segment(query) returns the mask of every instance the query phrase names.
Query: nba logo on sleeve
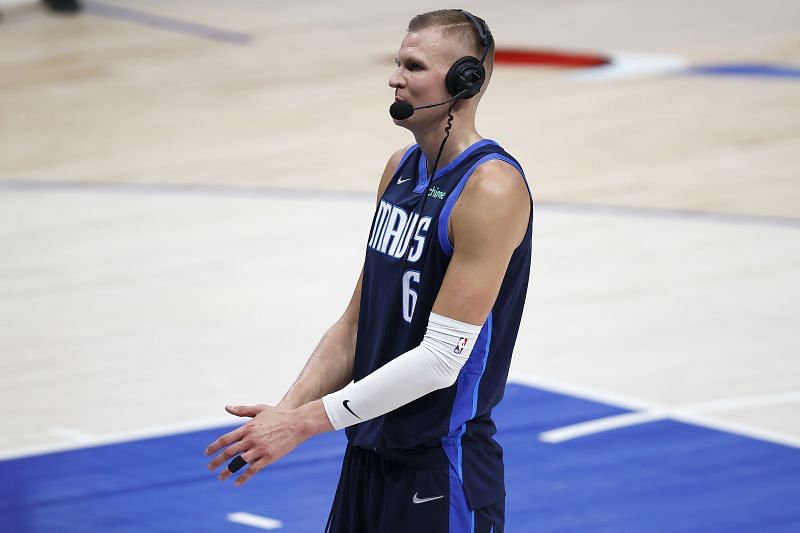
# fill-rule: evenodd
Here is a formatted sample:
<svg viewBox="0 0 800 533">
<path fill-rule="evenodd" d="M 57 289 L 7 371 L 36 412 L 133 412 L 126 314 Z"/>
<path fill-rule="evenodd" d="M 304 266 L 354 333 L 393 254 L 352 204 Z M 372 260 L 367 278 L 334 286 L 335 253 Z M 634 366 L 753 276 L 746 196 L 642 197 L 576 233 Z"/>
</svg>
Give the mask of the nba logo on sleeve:
<svg viewBox="0 0 800 533">
<path fill-rule="evenodd" d="M 468 339 L 462 337 L 454 349 L 454 353 L 459 354 L 461 354 L 466 347 L 467 343 L 468 343 Z"/>
</svg>

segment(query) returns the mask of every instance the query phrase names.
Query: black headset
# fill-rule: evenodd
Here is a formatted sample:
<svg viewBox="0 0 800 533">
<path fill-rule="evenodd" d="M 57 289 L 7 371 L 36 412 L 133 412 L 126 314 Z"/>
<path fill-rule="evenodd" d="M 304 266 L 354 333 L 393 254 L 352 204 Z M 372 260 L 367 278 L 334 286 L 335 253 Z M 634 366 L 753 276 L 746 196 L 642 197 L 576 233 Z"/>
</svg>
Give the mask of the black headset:
<svg viewBox="0 0 800 533">
<path fill-rule="evenodd" d="M 485 21 L 464 10 L 457 10 L 464 14 L 476 28 L 483 51 L 480 59 L 473 56 L 464 56 L 457 60 L 450 68 L 445 78 L 445 84 L 452 98 L 442 102 L 415 108 L 404 102 L 395 102 L 390 109 L 390 113 L 394 118 L 403 119 L 410 117 L 416 109 L 421 109 L 439 106 L 452 102 L 448 111 L 448 119 L 444 137 L 440 145 L 432 170 L 429 175 L 431 180 L 435 175 L 445 144 L 448 140 L 453 118 L 452 109 L 460 99 L 468 99 L 478 94 L 485 80 L 485 71 L 484 62 L 490 48 L 494 43 L 494 39 Z M 419 211 L 421 218 L 429 194 L 424 193 Z M 410 244 L 403 260 L 402 270 L 404 272 L 411 248 Z M 395 115 L 395 110 L 399 111 L 398 106 L 406 106 L 406 113 Z"/>
<path fill-rule="evenodd" d="M 457 10 L 464 14 L 475 27 L 479 36 L 479 41 L 484 50 L 480 59 L 473 56 L 465 56 L 459 59 L 452 65 L 447 74 L 445 80 L 446 87 L 451 96 L 455 96 L 461 94 L 460 98 L 468 99 L 478 94 L 485 80 L 486 75 L 484 63 L 490 48 L 495 41 L 485 21 L 464 10 Z"/>
</svg>

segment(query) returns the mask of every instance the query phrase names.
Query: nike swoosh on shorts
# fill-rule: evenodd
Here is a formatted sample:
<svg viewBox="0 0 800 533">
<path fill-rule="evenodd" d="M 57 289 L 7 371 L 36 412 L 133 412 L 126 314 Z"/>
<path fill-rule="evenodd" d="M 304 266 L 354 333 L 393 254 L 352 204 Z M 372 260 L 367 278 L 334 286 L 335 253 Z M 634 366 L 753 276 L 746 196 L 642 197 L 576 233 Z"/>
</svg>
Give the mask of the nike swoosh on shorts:
<svg viewBox="0 0 800 533">
<path fill-rule="evenodd" d="M 445 497 L 442 495 L 434 497 L 420 498 L 418 492 L 413 495 L 412 502 L 415 504 L 419 504 L 428 502 L 441 499 Z"/>
</svg>

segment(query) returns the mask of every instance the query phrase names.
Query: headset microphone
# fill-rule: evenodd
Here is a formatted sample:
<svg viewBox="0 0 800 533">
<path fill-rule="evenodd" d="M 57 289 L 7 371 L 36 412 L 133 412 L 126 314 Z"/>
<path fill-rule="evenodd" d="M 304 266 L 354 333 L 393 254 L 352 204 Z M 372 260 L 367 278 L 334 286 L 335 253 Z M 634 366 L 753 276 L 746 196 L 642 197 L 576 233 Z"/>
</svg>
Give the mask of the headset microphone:
<svg viewBox="0 0 800 533">
<path fill-rule="evenodd" d="M 404 120 L 412 116 L 415 110 L 431 108 L 447 104 L 460 97 L 467 91 L 464 90 L 453 96 L 447 100 L 442 102 L 418 107 L 414 107 L 409 103 L 402 101 L 395 101 L 390 107 L 389 112 L 392 118 L 396 120 Z"/>
<path fill-rule="evenodd" d="M 414 112 L 414 109 L 412 105 L 402 101 L 396 101 L 391 105 L 389 109 L 389 113 L 393 119 L 398 120 L 404 120 L 412 116 Z"/>
</svg>

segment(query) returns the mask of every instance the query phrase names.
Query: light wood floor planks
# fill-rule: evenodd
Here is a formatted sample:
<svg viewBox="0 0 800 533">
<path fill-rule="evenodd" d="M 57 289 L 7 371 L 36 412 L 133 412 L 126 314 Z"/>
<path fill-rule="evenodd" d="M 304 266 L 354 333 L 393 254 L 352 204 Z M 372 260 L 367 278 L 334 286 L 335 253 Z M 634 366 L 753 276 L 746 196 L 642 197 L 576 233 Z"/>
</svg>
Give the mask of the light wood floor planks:
<svg viewBox="0 0 800 533">
<path fill-rule="evenodd" d="M 389 153 L 411 140 L 387 118 L 393 91 L 386 85 L 406 21 L 431 5 L 413 1 L 390 7 L 357 0 L 277 4 L 253 0 L 174 2 L 86 2 L 87 11 L 76 17 L 55 17 L 34 3 L 0 3 L 0 255 L 0 450 L 54 445 L 218 417 L 225 402 L 275 402 L 298 371 L 319 336 L 344 307 L 358 273 L 378 176 Z M 479 115 L 479 129 L 520 158 L 537 193 L 534 278 L 513 368 L 517 372 L 672 407 L 739 398 L 759 398 L 800 391 L 800 310 L 800 116 L 797 79 L 699 76 L 676 72 L 606 81 L 581 81 L 562 70 L 499 66 Z M 800 67 L 796 30 L 800 16 L 794 2 L 600 2 L 468 2 L 465 7 L 488 19 L 499 46 L 671 55 L 691 66 L 754 63 Z M 799 406 L 790 399 L 782 403 L 758 402 L 708 414 L 725 423 L 800 440 Z"/>
</svg>

